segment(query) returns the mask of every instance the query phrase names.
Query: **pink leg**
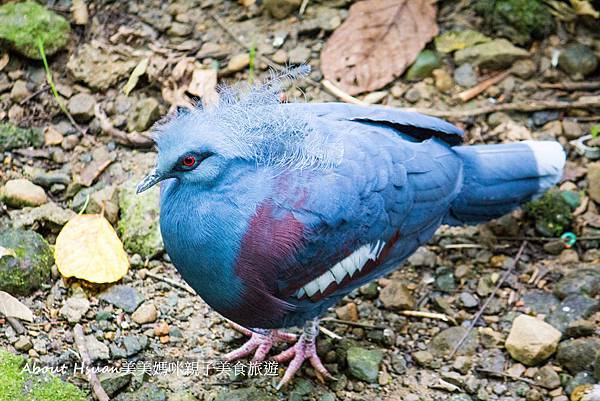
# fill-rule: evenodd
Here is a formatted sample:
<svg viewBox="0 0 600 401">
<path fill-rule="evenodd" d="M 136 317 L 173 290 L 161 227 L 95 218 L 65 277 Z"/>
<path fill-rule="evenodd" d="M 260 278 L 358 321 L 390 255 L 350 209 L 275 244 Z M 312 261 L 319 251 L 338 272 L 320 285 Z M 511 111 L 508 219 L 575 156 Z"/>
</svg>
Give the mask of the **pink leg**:
<svg viewBox="0 0 600 401">
<path fill-rule="evenodd" d="M 315 370 L 322 376 L 330 379 L 334 379 L 325 368 L 317 354 L 316 349 L 315 341 L 318 330 L 318 320 L 314 320 L 306 324 L 304 328 L 304 332 L 295 345 L 274 357 L 274 360 L 280 363 L 285 362 L 292 359 L 281 381 L 277 386 L 278 391 L 284 385 L 288 383 L 300 368 L 307 358 Z"/>
<path fill-rule="evenodd" d="M 254 332 L 235 323 L 231 322 L 232 327 L 243 334 L 251 337 L 248 341 L 239 348 L 225 355 L 224 359 L 228 362 L 242 358 L 254 353 L 253 361 L 258 362 L 262 362 L 266 357 L 273 344 L 278 341 L 287 342 L 292 342 L 296 340 L 296 336 L 293 334 L 282 332 L 275 330 L 266 330 L 262 332 Z"/>
</svg>

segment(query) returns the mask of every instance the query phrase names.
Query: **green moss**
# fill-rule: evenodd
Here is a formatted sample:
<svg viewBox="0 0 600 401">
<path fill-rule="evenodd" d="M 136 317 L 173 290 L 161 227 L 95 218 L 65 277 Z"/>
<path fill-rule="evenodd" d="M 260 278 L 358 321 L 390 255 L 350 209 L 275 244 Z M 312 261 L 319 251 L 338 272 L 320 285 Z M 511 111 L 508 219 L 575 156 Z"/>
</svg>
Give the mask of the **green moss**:
<svg viewBox="0 0 600 401">
<path fill-rule="evenodd" d="M 19 401 L 84 401 L 89 399 L 85 393 L 72 384 L 64 382 L 55 376 L 47 375 L 35 375 L 22 371 L 26 361 L 23 357 L 12 354 L 4 350 L 0 349 L 0 397 L 2 400 Z"/>
<path fill-rule="evenodd" d="M 525 44 L 529 42 L 534 38 L 538 38 L 549 34 L 554 28 L 554 21 L 547 7 L 542 0 L 477 0 L 474 4 L 475 10 L 484 17 L 491 31 L 500 35 L 508 38 L 513 42 L 517 44 Z"/>
<path fill-rule="evenodd" d="M 0 232 L 0 247 L 11 250 L 13 254 L 8 253 L 0 257 L 0 290 L 6 291 L 12 294 L 25 295 L 29 295 L 50 279 L 51 273 L 51 267 L 54 263 L 54 259 L 52 250 L 48 243 L 38 234 L 32 231 L 17 229 L 9 229 Z"/>
<path fill-rule="evenodd" d="M 15 50 L 27 57 L 35 59 L 41 59 L 38 48 L 37 39 L 42 38 L 46 55 L 52 55 L 66 46 L 70 35 L 70 26 L 67 20 L 61 16 L 32 1 L 26 1 L 18 3 L 10 3 L 0 6 L 0 38 L 6 42 Z"/>
<path fill-rule="evenodd" d="M 570 227 L 572 220 L 572 215 L 571 208 L 560 192 L 554 191 L 549 191 L 541 198 L 525 205 L 524 209 L 527 214 L 535 220 L 536 230 L 546 236 L 559 236 Z"/>
<path fill-rule="evenodd" d="M 23 148 L 31 146 L 38 147 L 43 144 L 43 133 L 38 129 L 27 129 L 21 128 L 9 123 L 0 123 L 0 152 L 1 152 L 17 148 Z"/>
</svg>

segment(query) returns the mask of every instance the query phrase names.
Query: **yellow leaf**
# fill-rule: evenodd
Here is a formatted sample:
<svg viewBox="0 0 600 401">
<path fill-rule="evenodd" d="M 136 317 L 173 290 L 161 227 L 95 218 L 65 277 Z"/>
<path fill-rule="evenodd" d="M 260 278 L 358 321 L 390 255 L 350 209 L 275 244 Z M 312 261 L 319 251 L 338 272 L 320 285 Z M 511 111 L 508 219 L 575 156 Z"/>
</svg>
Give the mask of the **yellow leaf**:
<svg viewBox="0 0 600 401">
<path fill-rule="evenodd" d="M 137 84 L 140 77 L 145 74 L 149 63 L 149 58 L 144 58 L 138 63 L 132 72 L 127 82 L 123 88 L 123 92 L 128 96 L 130 92 L 134 89 Z"/>
<path fill-rule="evenodd" d="M 123 249 L 123 245 L 109 222 L 103 216 L 96 214 L 78 215 L 71 219 L 63 228 L 56 239 L 55 254 L 56 264 L 60 273 L 66 277 L 75 277 L 95 283 L 110 283 L 119 280 L 127 273 L 129 266 L 127 255 Z"/>
</svg>

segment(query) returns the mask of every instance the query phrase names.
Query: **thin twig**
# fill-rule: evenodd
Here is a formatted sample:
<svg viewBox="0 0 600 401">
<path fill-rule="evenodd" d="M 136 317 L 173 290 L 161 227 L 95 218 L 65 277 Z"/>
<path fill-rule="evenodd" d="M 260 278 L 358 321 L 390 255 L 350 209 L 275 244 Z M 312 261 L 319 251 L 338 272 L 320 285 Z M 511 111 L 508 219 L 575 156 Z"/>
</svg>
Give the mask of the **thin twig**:
<svg viewBox="0 0 600 401">
<path fill-rule="evenodd" d="M 462 345 L 473 329 L 477 323 L 477 322 L 497 292 L 504 283 L 509 276 L 513 271 L 521 257 L 526 246 L 528 241 L 523 241 L 519 249 L 513 262 L 498 282 L 491 293 L 488 297 L 475 316 L 472 320 L 468 328 L 460 340 L 456 345 L 448 357 L 451 358 L 455 354 Z"/>
<path fill-rule="evenodd" d="M 491 370 L 476 368 L 475 370 L 478 372 L 486 374 L 493 376 L 497 376 L 509 378 L 515 380 L 524 382 L 532 385 L 536 385 L 536 383 L 532 380 L 509 374 L 503 372 L 499 372 Z"/>
<path fill-rule="evenodd" d="M 84 366 L 89 368 L 91 365 L 91 359 L 85 344 L 85 340 L 83 330 L 81 324 L 76 324 L 73 330 L 73 334 L 75 343 Z M 93 369 L 86 369 L 88 380 L 96 397 L 100 401 L 108 401 L 110 400 L 107 394 L 103 388 L 96 374 Z"/>
<path fill-rule="evenodd" d="M 150 277 L 155 279 L 166 283 L 174 287 L 178 288 L 187 292 L 193 295 L 197 295 L 195 291 L 185 284 L 176 281 L 160 275 L 147 271 L 145 274 Z"/>
<path fill-rule="evenodd" d="M 510 74 L 510 70 L 505 70 L 505 71 L 498 73 L 487 79 L 470 88 L 463 91 L 454 96 L 458 99 L 465 102 L 477 96 L 491 86 L 503 80 Z"/>
<path fill-rule="evenodd" d="M 358 327 L 372 329 L 376 329 L 383 330 L 389 327 L 382 326 L 378 326 L 369 324 L 350 321 L 333 318 L 324 318 L 319 321 L 322 322 L 332 322 L 334 323 L 346 325 Z"/>
<path fill-rule="evenodd" d="M 452 322 L 456 325 L 456 321 L 452 318 L 444 314 L 439 313 L 435 313 L 423 311 L 409 310 L 399 311 L 401 315 L 413 317 L 428 318 L 440 320 L 447 322 Z"/>
<path fill-rule="evenodd" d="M 584 90 L 591 90 L 600 89 L 600 81 L 591 81 L 587 82 L 575 82 L 553 83 L 538 83 L 538 87 L 545 89 L 555 89 L 571 91 Z"/>
<path fill-rule="evenodd" d="M 32 99 L 36 97 L 40 94 L 48 90 L 50 87 L 48 84 L 44 84 L 43 86 L 36 91 L 25 98 L 21 101 L 20 100 L 19 105 L 23 105 Z"/>
<path fill-rule="evenodd" d="M 319 325 L 319 330 L 326 335 L 334 339 L 335 339 L 339 340 L 343 338 L 332 331 L 324 327 L 320 326 Z"/>
<path fill-rule="evenodd" d="M 308 5 L 309 1 L 310 0 L 303 0 L 300 7 L 299 11 L 299 15 L 302 16 L 304 13 Z"/>
<path fill-rule="evenodd" d="M 348 94 L 341 89 L 337 87 L 330 81 L 324 78 L 321 82 L 322 86 L 329 92 L 341 100 L 346 103 L 355 104 L 363 106 L 368 106 L 368 103 L 362 101 Z"/>
</svg>

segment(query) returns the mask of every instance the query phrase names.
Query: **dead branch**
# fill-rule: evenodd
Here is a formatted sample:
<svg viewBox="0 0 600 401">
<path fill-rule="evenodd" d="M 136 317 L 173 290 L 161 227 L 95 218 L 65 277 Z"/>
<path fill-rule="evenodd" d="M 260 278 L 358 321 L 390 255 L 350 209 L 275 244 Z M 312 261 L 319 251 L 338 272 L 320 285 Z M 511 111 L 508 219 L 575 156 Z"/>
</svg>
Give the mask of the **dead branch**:
<svg viewBox="0 0 600 401">
<path fill-rule="evenodd" d="M 466 102 L 471 99 L 477 96 L 491 86 L 503 80 L 510 74 L 510 70 L 505 70 L 505 71 L 498 73 L 487 79 L 470 88 L 455 95 L 455 98 L 459 99 L 464 102 Z"/>
<path fill-rule="evenodd" d="M 73 330 L 73 334 L 75 342 L 77 348 L 83 364 L 86 367 L 90 367 L 91 363 L 91 359 L 88 352 L 85 344 L 85 340 L 83 330 L 81 324 L 76 324 Z M 98 378 L 93 369 L 87 369 L 87 377 L 89 382 L 96 397 L 100 401 L 109 401 L 109 397 L 103 388 Z"/>
<path fill-rule="evenodd" d="M 440 320 L 447 322 L 451 322 L 456 324 L 456 321 L 452 318 L 446 315 L 438 313 L 434 313 L 423 311 L 408 310 L 404 310 L 399 313 L 406 316 L 415 317 L 428 318 Z"/>
</svg>

